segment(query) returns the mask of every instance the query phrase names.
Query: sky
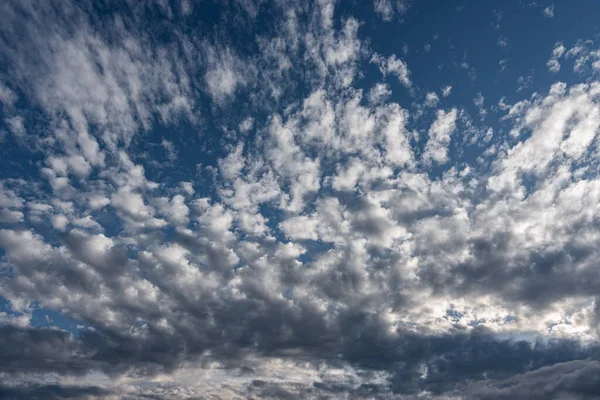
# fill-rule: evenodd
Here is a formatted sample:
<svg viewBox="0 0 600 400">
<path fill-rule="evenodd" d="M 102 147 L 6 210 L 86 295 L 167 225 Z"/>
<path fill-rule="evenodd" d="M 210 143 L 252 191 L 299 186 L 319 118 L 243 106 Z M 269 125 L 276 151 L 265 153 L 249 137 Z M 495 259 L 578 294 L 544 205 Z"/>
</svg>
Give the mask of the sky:
<svg viewBox="0 0 600 400">
<path fill-rule="evenodd" d="M 600 28 L 600 1 L 531 0 L 201 0 L 5 0 L 0 3 L 0 399 L 453 399 L 600 399 Z"/>
</svg>

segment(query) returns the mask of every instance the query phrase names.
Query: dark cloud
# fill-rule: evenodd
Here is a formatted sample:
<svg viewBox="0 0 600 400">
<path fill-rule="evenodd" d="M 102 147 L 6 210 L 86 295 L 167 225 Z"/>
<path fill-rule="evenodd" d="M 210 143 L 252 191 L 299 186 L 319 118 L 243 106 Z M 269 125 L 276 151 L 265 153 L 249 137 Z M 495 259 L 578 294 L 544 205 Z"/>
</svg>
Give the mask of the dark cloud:
<svg viewBox="0 0 600 400">
<path fill-rule="evenodd" d="M 470 398 L 491 400 L 523 398 L 534 399 L 563 398 L 580 400 L 600 398 L 600 383 L 598 376 L 600 365 L 599 361 L 577 360 L 557 364 L 514 376 L 510 378 L 492 383 L 484 382 L 470 384 L 467 391 Z"/>
<path fill-rule="evenodd" d="M 107 398 L 112 394 L 110 391 L 97 387 L 62 386 L 58 385 L 41 385 L 37 386 L 18 386 L 14 387 L 8 386 L 0 386 L 0 398 L 7 400 L 42 400 L 46 399 L 57 400 L 65 400 L 70 399 L 75 400 L 80 399 L 99 398 L 97 399 Z"/>
<path fill-rule="evenodd" d="M 224 320 L 219 321 L 218 327 L 233 331 L 223 340 L 199 344 L 197 338 L 210 336 L 210 332 L 201 329 L 189 337 L 152 335 L 144 340 L 135 340 L 87 331 L 76 338 L 64 332 L 48 329 L 20 329 L 4 327 L 0 332 L 2 371 L 19 375 L 28 372 L 53 372 L 70 375 L 99 370 L 115 376 L 127 371 L 135 375 L 150 375 L 176 369 L 184 360 L 193 360 L 203 351 L 209 350 L 213 353 L 209 360 L 224 362 L 230 368 L 238 368 L 245 363 L 240 356 L 251 353 L 265 357 L 289 357 L 297 349 L 303 349 L 299 359 L 317 363 L 324 362 L 331 366 L 349 364 L 361 371 L 386 371 L 391 374 L 386 381 L 374 386 L 358 383 L 316 382 L 314 389 L 325 393 L 348 392 L 359 398 L 382 392 L 389 394 L 416 395 L 424 391 L 440 394 L 462 390 L 466 382 L 483 382 L 481 387 L 473 383 L 473 388 L 503 386 L 505 380 L 518 374 L 535 377 L 539 370 L 552 370 L 552 366 L 569 365 L 581 359 L 600 359 L 598 347 L 583 346 L 574 341 L 561 340 L 529 342 L 495 338 L 491 333 L 481 329 L 472 333 L 463 333 L 429 336 L 406 332 L 388 333 L 375 316 L 348 314 L 341 316 L 337 323 L 338 329 L 327 331 L 317 329 L 307 316 L 293 324 L 293 318 L 284 318 L 285 313 L 273 314 L 274 309 L 268 311 L 271 318 L 258 315 L 241 325 L 237 323 L 228 326 Z M 285 389 L 277 386 L 260 393 L 265 396 L 284 396 Z M 563 390 L 576 390 L 577 380 L 572 380 Z M 256 381 L 252 387 L 261 388 L 267 384 Z M 249 314 L 251 310 L 238 307 L 238 312 Z M 517 379 L 515 390 L 524 390 Z M 251 377 L 253 366 L 249 363 L 247 373 Z M 597 362 L 589 361 L 591 366 L 597 368 Z M 285 335 L 286 327 L 293 335 Z"/>
</svg>

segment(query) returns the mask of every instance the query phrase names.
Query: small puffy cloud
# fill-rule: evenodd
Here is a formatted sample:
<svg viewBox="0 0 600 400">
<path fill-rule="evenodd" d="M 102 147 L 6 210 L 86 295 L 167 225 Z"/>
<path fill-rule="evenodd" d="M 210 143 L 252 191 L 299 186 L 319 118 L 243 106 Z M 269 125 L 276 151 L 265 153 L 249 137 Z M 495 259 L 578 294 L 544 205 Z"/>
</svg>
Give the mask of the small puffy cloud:
<svg viewBox="0 0 600 400">
<path fill-rule="evenodd" d="M 24 124 L 24 118 L 21 116 L 13 116 L 15 117 L 10 117 L 5 119 L 5 121 L 11 133 L 17 137 L 21 138 L 25 136 L 26 134 L 26 130 Z"/>
<path fill-rule="evenodd" d="M 410 72 L 408 68 L 406 63 L 402 60 L 397 58 L 396 55 L 390 55 L 387 59 L 380 55 L 374 55 L 371 61 L 377 64 L 381 72 L 384 76 L 390 74 L 395 75 L 398 79 L 405 87 L 409 88 L 413 85 L 410 79 Z"/>
<path fill-rule="evenodd" d="M 5 209 L 0 211 L 0 223 L 14 224 L 15 223 L 23 222 L 24 218 L 24 214 L 20 211 L 8 210 Z"/>
<path fill-rule="evenodd" d="M 391 21 L 395 14 L 393 6 L 391 0 L 374 0 L 374 6 L 375 12 L 379 15 L 382 20 L 387 21 Z"/>
<path fill-rule="evenodd" d="M 88 216 L 73 219 L 71 222 L 73 225 L 78 227 L 83 228 L 99 231 L 102 231 L 104 228 L 96 221 L 90 215 L 86 215 Z"/>
<path fill-rule="evenodd" d="M 195 193 L 192 182 L 181 182 L 181 186 L 185 193 L 186 193 L 191 196 L 192 195 Z"/>
<path fill-rule="evenodd" d="M 458 113 L 456 109 L 451 109 L 450 111 L 438 110 L 436 118 L 429 130 L 429 135 L 423 156 L 423 160 L 427 163 L 435 162 L 433 163 L 443 164 L 448 162 L 448 147 L 450 143 L 452 134 L 456 128 L 456 121 Z"/>
<path fill-rule="evenodd" d="M 68 218 L 65 215 L 59 214 L 51 217 L 52 226 L 57 230 L 61 232 L 64 232 L 69 222 Z"/>
<path fill-rule="evenodd" d="M 508 45 L 508 39 L 506 36 L 502 35 L 500 35 L 497 41 L 498 46 L 503 47 L 501 48 L 506 48 Z"/>
<path fill-rule="evenodd" d="M 565 54 L 566 50 L 566 49 L 563 43 L 561 42 L 557 42 L 552 52 L 552 57 L 557 59 L 562 57 Z"/>
<path fill-rule="evenodd" d="M 167 198 L 159 198 L 154 200 L 159 213 L 163 215 L 170 222 L 175 226 L 181 226 L 189 224 L 189 209 L 185 203 L 185 198 L 181 195 L 176 195 L 170 200 Z"/>
<path fill-rule="evenodd" d="M 206 46 L 205 50 L 206 68 L 204 79 L 207 91 L 215 103 L 222 104 L 231 99 L 238 89 L 247 85 L 252 77 L 252 69 L 243 61 L 229 48 L 222 48 L 218 46 Z"/>
<path fill-rule="evenodd" d="M 219 161 L 219 170 L 221 174 L 225 179 L 229 180 L 234 179 L 239 176 L 243 168 L 244 168 L 245 160 L 243 156 L 243 151 L 244 147 L 241 142 L 227 157 Z"/>
<path fill-rule="evenodd" d="M 283 232 L 289 237 L 293 239 L 297 239 L 304 240 L 308 239 L 313 240 L 317 240 L 319 237 L 316 229 L 319 222 L 306 216 L 298 216 L 286 220 L 281 223 L 280 226 Z"/>
<path fill-rule="evenodd" d="M 482 120 L 484 119 L 487 114 L 487 111 L 484 106 L 485 99 L 481 92 L 478 92 L 477 96 L 472 100 L 474 104 L 477 108 L 480 116 Z"/>
<path fill-rule="evenodd" d="M 249 116 L 250 117 L 245 118 L 239 125 L 239 128 L 240 132 L 245 133 L 249 132 L 253 127 L 254 125 L 254 118 Z"/>
<path fill-rule="evenodd" d="M 441 89 L 443 98 L 444 97 L 448 97 L 451 94 L 452 90 L 452 86 L 450 85 L 446 85 L 448 86 L 445 86 Z"/>
<path fill-rule="evenodd" d="M 374 104 L 380 103 L 386 99 L 391 95 L 391 91 L 388 85 L 384 83 L 377 83 L 374 87 L 370 89 L 368 96 L 370 102 Z"/>
<path fill-rule="evenodd" d="M 561 66 L 557 59 L 550 59 L 547 63 L 546 65 L 549 71 L 555 73 L 559 71 L 561 67 Z"/>
<path fill-rule="evenodd" d="M 100 194 L 92 194 L 88 199 L 89 204 L 92 210 L 96 210 L 101 209 L 110 204 L 110 199 Z"/>
<path fill-rule="evenodd" d="M 6 107 L 12 107 L 14 103 L 15 103 L 17 99 L 17 95 L 7 86 L 4 83 L 0 82 L 0 102 Z"/>
<path fill-rule="evenodd" d="M 177 158 L 177 153 L 174 146 L 172 142 L 165 139 L 164 138 L 161 144 L 165 151 L 167 156 L 168 161 L 175 161 Z"/>
<path fill-rule="evenodd" d="M 431 92 L 427 93 L 424 104 L 428 107 L 436 107 L 439 102 L 439 98 L 435 92 Z"/>
<path fill-rule="evenodd" d="M 303 247 L 299 245 L 294 243 L 288 242 L 288 243 L 279 245 L 275 253 L 275 257 L 279 258 L 279 259 L 287 261 L 295 259 L 306 252 L 306 251 Z"/>
<path fill-rule="evenodd" d="M 557 42 L 552 52 L 550 60 L 545 64 L 550 72 L 555 73 L 560 70 L 561 66 L 558 60 L 566 53 L 566 49 L 562 42 Z"/>
</svg>

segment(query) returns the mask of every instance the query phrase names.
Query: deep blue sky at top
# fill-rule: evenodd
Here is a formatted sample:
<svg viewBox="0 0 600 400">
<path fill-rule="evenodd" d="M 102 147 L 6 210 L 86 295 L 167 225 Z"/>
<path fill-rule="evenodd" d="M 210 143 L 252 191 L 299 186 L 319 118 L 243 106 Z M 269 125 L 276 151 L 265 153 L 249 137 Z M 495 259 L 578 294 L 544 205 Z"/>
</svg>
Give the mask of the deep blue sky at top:
<svg viewBox="0 0 600 400">
<path fill-rule="evenodd" d="M 556 43 L 562 40 L 568 48 L 583 38 L 595 38 L 599 32 L 600 2 L 584 0 L 575 4 L 565 1 L 553 2 L 548 0 L 532 1 L 423 0 L 410 2 L 410 13 L 386 23 L 375 13 L 371 2 L 341 1 L 335 10 L 337 23 L 350 16 L 360 20 L 359 36 L 369 38 L 371 49 L 385 56 L 395 54 L 405 60 L 411 72 L 411 80 L 422 90 L 421 97 L 428 91 L 440 92 L 440 88 L 451 84 L 453 93 L 446 99 L 440 97 L 442 107 L 464 107 L 476 117 L 478 112 L 472 100 L 480 93 L 484 95 L 486 108 L 495 105 L 504 96 L 509 104 L 527 98 L 533 93 L 546 91 L 557 80 L 568 83 L 579 82 L 582 78 L 567 67 L 555 75 L 547 70 L 546 63 Z M 235 129 L 237 124 L 252 112 L 244 102 L 239 101 L 224 110 L 215 109 L 208 101 L 204 104 L 206 121 L 198 136 L 189 134 L 185 127 L 158 129 L 152 134 L 158 146 L 164 137 L 175 142 L 180 154 L 178 169 L 182 166 L 183 149 L 189 149 L 189 161 L 211 166 L 222 153 L 217 143 L 222 144 L 223 128 Z M 240 54 L 256 52 L 255 35 L 265 34 L 271 31 L 268 6 L 264 4 L 254 26 L 248 26 L 241 21 L 239 26 L 220 26 L 223 15 L 235 11 L 211 2 L 207 2 L 187 18 L 188 29 L 205 31 L 208 38 L 228 41 Z M 404 108 L 410 108 L 415 99 L 396 79 L 389 79 L 389 84 L 392 90 L 391 100 L 399 102 Z M 355 87 L 363 87 L 366 93 L 381 77 L 375 65 L 371 64 L 364 69 L 367 73 L 358 78 Z M 517 93 L 519 77 L 531 77 L 531 83 Z M 498 130 L 497 119 L 491 112 L 485 123 Z M 309 94 L 311 87 L 299 86 L 295 94 L 300 96 Z M 554 16 L 550 18 L 543 16 L 543 10 L 554 4 Z M 145 146 L 154 142 L 145 136 L 139 145 Z M 153 159 L 165 156 L 159 145 Z M 195 173 L 195 165 L 190 164 L 189 173 Z M 161 173 L 149 167 L 148 173 Z M 507 41 L 504 46 L 499 44 L 500 39 Z M 295 102 L 303 97 L 291 96 Z M 145 149 L 153 154 L 153 147 Z M 172 171 L 178 175 L 184 171 Z"/>
<path fill-rule="evenodd" d="M 441 98 L 441 107 L 462 106 L 478 115 L 472 99 L 480 92 L 484 95 L 487 108 L 505 97 L 509 103 L 527 97 L 535 91 L 545 91 L 556 79 L 569 83 L 581 79 L 567 69 L 554 75 L 547 71 L 545 64 L 556 42 L 561 41 L 570 47 L 579 39 L 596 37 L 599 28 L 600 2 L 584 0 L 576 3 L 563 1 L 487 1 L 465 0 L 458 1 L 424 0 L 410 2 L 410 12 L 390 22 L 383 21 L 374 11 L 372 2 L 342 1 L 335 10 L 338 25 L 343 18 L 352 16 L 361 22 L 359 37 L 370 38 L 371 49 L 385 56 L 396 54 L 406 61 L 411 72 L 411 79 L 422 92 L 435 91 L 448 84 L 453 87 L 451 96 L 447 99 Z M 165 160 L 167 155 L 160 144 L 164 138 L 172 141 L 180 154 L 176 170 L 163 170 L 164 165 L 148 163 L 146 169 L 150 178 L 181 180 L 197 174 L 197 164 L 214 165 L 218 157 L 223 156 L 223 128 L 234 129 L 238 123 L 251 113 L 256 116 L 241 96 L 226 109 L 216 109 L 208 100 L 201 102 L 203 121 L 200 129 L 183 124 L 172 126 L 155 125 L 151 131 L 138 137 L 138 156 L 156 161 Z M 241 54 L 252 54 L 256 49 L 256 35 L 266 35 L 272 29 L 269 6 L 264 3 L 253 26 L 240 19 L 239 24 L 222 26 L 224 18 L 236 13 L 234 7 L 206 1 L 178 23 L 183 31 L 193 31 L 211 41 L 225 41 Z M 4 135 L 0 176 L 14 177 L 37 172 L 23 166 L 32 162 L 31 153 L 20 148 L 8 135 Z M 156 38 L 168 44 L 171 35 L 170 24 L 160 12 L 148 9 L 146 29 Z M 392 99 L 408 109 L 415 100 L 396 80 L 390 80 Z M 371 65 L 355 84 L 367 90 L 381 78 L 375 65 Z M 118 14 L 127 10 L 97 5 L 97 15 Z M 517 79 L 531 76 L 531 85 L 517 93 Z M 553 18 L 544 17 L 543 10 L 554 4 L 555 10 Z M 32 104 L 31 116 L 25 124 L 39 124 Z M 306 95 L 312 88 L 299 86 L 296 95 Z M 495 116 L 489 115 L 485 123 L 495 128 Z M 0 120 L 0 129 L 7 130 L 4 122 Z M 499 39 L 507 43 L 499 46 Z M 292 96 L 296 101 L 303 97 Z"/>
</svg>

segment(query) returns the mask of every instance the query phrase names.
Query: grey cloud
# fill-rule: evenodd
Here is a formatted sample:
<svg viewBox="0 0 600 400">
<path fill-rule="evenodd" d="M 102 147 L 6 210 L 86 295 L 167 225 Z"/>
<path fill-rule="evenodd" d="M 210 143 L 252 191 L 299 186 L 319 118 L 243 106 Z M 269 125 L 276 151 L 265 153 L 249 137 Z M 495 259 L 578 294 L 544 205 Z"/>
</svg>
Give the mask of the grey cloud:
<svg viewBox="0 0 600 400">
<path fill-rule="evenodd" d="M 505 399 L 524 398 L 533 399 L 564 398 L 582 400 L 599 398 L 600 386 L 598 375 L 600 364 L 594 360 L 578 360 L 553 365 L 522 374 L 494 383 L 478 383 L 469 385 L 468 390 L 469 396 L 475 399 Z"/>
<path fill-rule="evenodd" d="M 57 400 L 78 399 L 83 400 L 93 398 L 101 399 L 110 397 L 113 393 L 102 388 L 92 386 L 88 387 L 74 386 L 64 386 L 56 385 L 4 386 L 0 387 L 0 398 L 8 400 L 38 400 L 48 399 Z"/>
</svg>

